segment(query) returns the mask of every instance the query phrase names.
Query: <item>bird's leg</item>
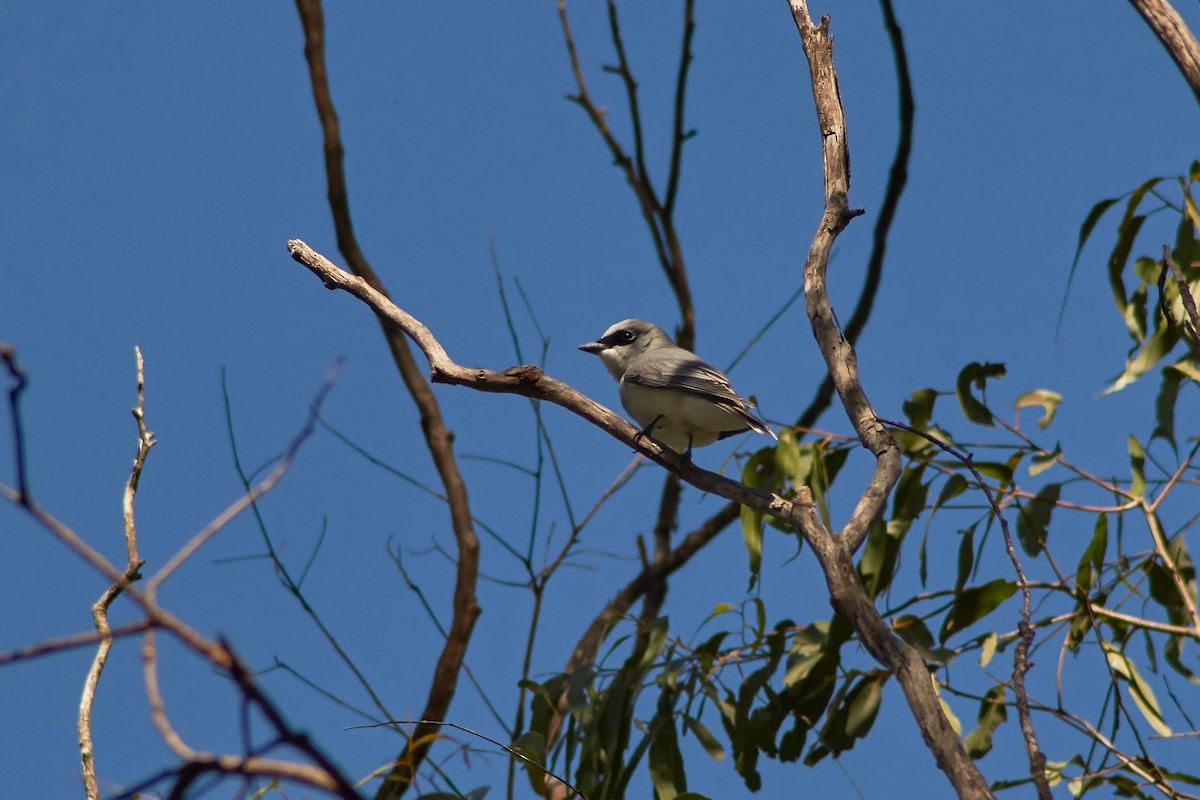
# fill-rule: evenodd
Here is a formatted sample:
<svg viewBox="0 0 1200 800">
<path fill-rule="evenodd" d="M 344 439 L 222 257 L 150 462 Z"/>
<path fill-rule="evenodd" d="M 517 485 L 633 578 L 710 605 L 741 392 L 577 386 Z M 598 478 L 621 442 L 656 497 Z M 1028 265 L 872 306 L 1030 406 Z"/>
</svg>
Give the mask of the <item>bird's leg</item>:
<svg viewBox="0 0 1200 800">
<path fill-rule="evenodd" d="M 653 428 L 664 416 L 660 414 L 654 418 L 651 422 L 637 433 L 632 441 L 636 445 L 642 437 L 648 437 L 653 438 L 651 434 Z"/>
<path fill-rule="evenodd" d="M 688 445 L 686 449 L 682 455 L 683 460 L 690 461 L 692 457 L 693 441 L 692 436 L 689 432 L 688 437 Z"/>
</svg>

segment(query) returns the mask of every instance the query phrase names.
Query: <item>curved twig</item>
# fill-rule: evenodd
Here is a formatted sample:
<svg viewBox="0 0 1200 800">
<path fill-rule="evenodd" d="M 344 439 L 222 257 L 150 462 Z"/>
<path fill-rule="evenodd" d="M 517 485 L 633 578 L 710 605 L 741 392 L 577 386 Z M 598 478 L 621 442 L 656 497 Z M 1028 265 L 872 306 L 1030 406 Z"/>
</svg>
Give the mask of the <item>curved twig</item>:
<svg viewBox="0 0 1200 800">
<path fill-rule="evenodd" d="M 123 504 L 127 564 L 121 580 L 109 586 L 92 607 L 93 622 L 99 637 L 97 651 L 86 677 L 77 720 L 82 771 L 86 796 L 91 800 L 99 799 L 99 789 L 95 774 L 94 745 L 91 733 L 91 714 L 97 686 L 111 650 L 114 639 L 108 619 L 108 609 L 129 583 L 141 578 L 140 569 L 143 563 L 138 552 L 134 505 L 134 501 L 142 470 L 149 452 L 155 443 L 154 436 L 145 425 L 144 361 L 140 349 L 135 346 L 137 402 L 132 412 L 137 424 L 138 445 L 132 469 L 124 491 Z"/>
</svg>

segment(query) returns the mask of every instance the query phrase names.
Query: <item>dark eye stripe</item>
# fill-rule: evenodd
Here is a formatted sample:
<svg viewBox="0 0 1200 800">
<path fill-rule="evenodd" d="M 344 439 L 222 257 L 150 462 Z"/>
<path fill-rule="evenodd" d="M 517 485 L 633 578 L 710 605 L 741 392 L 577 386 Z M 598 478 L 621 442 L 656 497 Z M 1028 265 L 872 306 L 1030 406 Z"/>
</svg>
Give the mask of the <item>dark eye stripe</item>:
<svg viewBox="0 0 1200 800">
<path fill-rule="evenodd" d="M 628 329 L 621 329 L 610 334 L 598 340 L 605 345 L 614 346 L 628 344 L 634 341 L 637 337 L 636 333 Z"/>
</svg>

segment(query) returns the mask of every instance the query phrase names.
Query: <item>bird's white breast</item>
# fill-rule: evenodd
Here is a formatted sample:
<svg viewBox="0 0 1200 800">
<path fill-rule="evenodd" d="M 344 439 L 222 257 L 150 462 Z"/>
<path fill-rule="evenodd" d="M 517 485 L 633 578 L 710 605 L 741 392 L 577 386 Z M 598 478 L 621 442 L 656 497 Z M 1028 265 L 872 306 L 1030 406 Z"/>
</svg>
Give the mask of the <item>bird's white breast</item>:
<svg viewBox="0 0 1200 800">
<path fill-rule="evenodd" d="M 661 443 L 679 451 L 685 450 L 688 446 L 703 447 L 716 441 L 720 433 L 747 429 L 745 421 L 736 413 L 694 393 L 663 388 L 643 386 L 622 381 L 620 385 L 620 395 L 623 406 L 642 428 L 654 423 L 650 434 Z"/>
</svg>

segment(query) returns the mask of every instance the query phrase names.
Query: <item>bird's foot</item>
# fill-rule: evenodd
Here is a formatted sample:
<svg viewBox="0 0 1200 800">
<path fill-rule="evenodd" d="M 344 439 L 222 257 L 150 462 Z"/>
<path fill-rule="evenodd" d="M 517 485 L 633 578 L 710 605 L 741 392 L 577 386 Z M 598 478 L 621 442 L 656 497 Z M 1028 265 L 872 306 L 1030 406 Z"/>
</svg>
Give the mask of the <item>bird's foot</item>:
<svg viewBox="0 0 1200 800">
<path fill-rule="evenodd" d="M 652 420 L 648 425 L 643 428 L 634 436 L 633 441 L 635 445 L 644 437 L 647 437 L 653 439 L 652 433 L 651 433 L 655 425 L 662 419 L 662 415 L 659 415 Z"/>
</svg>

